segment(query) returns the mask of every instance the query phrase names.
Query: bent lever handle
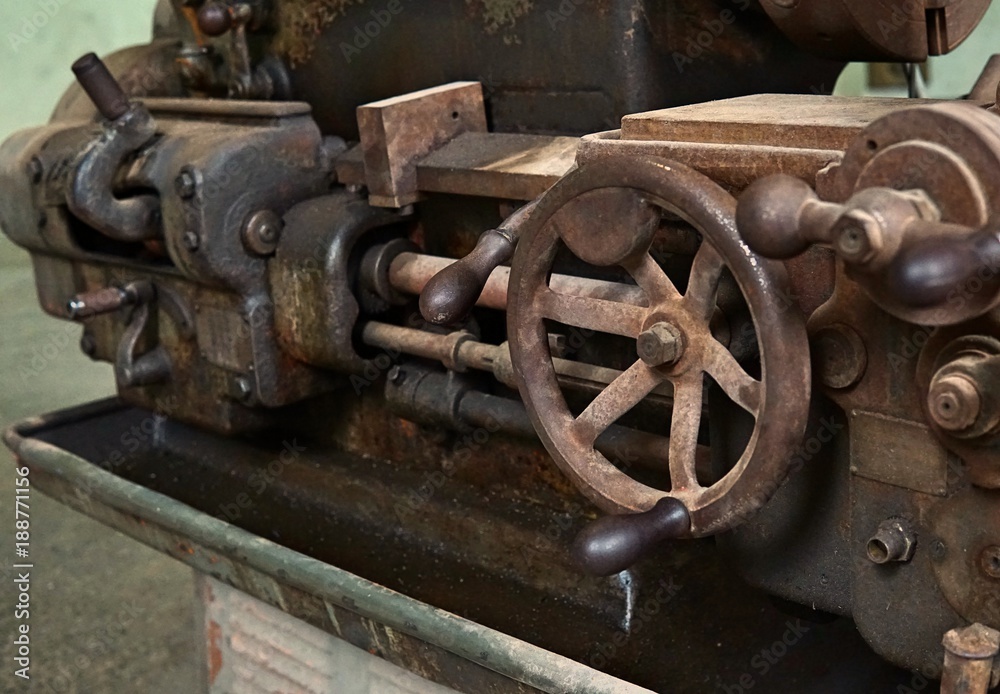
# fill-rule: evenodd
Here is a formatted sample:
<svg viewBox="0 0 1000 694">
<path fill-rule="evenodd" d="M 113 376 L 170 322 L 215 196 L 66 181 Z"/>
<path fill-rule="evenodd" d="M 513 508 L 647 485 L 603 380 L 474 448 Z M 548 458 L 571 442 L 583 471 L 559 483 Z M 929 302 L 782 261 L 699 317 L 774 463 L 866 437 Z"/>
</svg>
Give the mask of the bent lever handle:
<svg viewBox="0 0 1000 694">
<path fill-rule="evenodd" d="M 484 232 L 472 252 L 435 275 L 422 290 L 419 302 L 420 311 L 425 320 L 433 324 L 447 326 L 459 323 L 467 317 L 479 298 L 492 272 L 499 266 L 512 258 L 519 236 L 520 227 L 534 209 L 536 203 L 532 202 L 518 210 L 504 221 L 499 228 Z"/>
<path fill-rule="evenodd" d="M 573 549 L 574 558 L 587 573 L 599 576 L 613 575 L 625 570 L 635 563 L 659 542 L 686 536 L 690 529 L 690 516 L 684 504 L 673 497 L 663 497 L 648 511 L 636 514 L 603 517 L 589 525 L 577 536 Z"/>
</svg>

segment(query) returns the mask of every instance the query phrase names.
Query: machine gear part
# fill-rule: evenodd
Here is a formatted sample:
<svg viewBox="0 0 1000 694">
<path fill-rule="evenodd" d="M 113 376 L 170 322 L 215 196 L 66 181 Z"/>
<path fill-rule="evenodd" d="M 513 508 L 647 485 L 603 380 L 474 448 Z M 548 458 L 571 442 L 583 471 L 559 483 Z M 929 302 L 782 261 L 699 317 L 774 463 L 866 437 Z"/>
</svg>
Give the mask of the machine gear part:
<svg viewBox="0 0 1000 694">
<path fill-rule="evenodd" d="M 577 167 L 544 195 L 524 229 L 513 261 L 508 300 L 508 330 L 514 369 L 519 389 L 539 436 L 559 466 L 588 497 L 609 513 L 634 513 L 647 511 L 666 496 L 683 502 L 692 519 L 687 536 L 708 536 L 738 525 L 769 500 L 787 474 L 792 455 L 801 441 L 806 423 L 811 381 L 806 331 L 801 313 L 787 306 L 787 277 L 782 264 L 755 256 L 737 236 L 734 198 L 711 180 L 683 165 L 663 159 L 614 156 Z M 687 221 L 704 236 L 685 293 L 681 293 L 649 252 L 652 233 L 625 259 L 615 251 L 623 245 L 610 240 L 608 257 L 603 263 L 591 247 L 592 264 L 618 265 L 629 273 L 646 296 L 645 306 L 559 294 L 546 282 L 559 249 L 579 244 L 578 235 L 593 236 L 564 223 L 564 210 L 573 201 L 594 199 L 595 192 L 631 190 L 639 206 L 648 205 Z M 575 327 L 636 339 L 640 358 L 595 398 L 582 414 L 574 418 L 558 386 L 548 343 L 545 318 Z M 632 479 L 593 448 L 594 441 L 605 429 L 655 389 L 669 381 L 674 389 L 669 460 L 672 491 L 666 493 Z M 709 487 L 700 484 L 694 466 L 706 374 L 738 405 L 757 420 L 746 450 L 728 473 Z M 727 267 L 747 302 L 759 343 L 761 379 L 750 376 L 708 327 L 716 307 L 719 282 Z M 596 212 L 571 215 L 578 223 L 605 224 L 608 236 L 630 232 Z"/>
</svg>

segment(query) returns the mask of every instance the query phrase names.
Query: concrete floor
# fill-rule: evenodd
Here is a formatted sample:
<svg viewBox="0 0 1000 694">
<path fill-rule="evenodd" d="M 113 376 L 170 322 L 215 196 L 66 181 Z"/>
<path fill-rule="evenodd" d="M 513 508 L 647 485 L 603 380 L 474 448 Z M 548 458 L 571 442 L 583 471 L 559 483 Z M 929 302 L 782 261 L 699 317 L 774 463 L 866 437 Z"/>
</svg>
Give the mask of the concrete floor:
<svg viewBox="0 0 1000 694">
<path fill-rule="evenodd" d="M 199 691 L 192 572 L 184 566 L 35 492 L 30 497 L 31 531 L 31 558 L 34 565 L 30 625 L 32 644 L 31 683 L 13 676 L 13 654 L 15 589 L 12 580 L 3 580 L 0 590 L 0 692 L 50 692 L 135 694 L 186 694 Z M 45 316 L 38 307 L 28 255 L 0 235 L 0 421 L 3 427 L 21 418 L 112 395 L 115 383 L 110 366 L 91 362 L 78 348 L 80 328 Z M 0 576 L 7 577 L 13 557 L 14 461 L 5 447 L 0 454 Z"/>
</svg>

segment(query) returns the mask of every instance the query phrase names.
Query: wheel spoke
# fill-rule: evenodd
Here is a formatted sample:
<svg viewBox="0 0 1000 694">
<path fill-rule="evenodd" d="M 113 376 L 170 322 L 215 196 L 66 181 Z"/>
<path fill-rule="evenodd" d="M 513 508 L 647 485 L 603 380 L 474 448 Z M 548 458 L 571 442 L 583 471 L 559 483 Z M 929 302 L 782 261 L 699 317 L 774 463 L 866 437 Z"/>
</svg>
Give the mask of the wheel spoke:
<svg viewBox="0 0 1000 694">
<path fill-rule="evenodd" d="M 538 300 L 540 309 L 543 316 L 567 325 L 633 338 L 637 337 L 640 332 L 647 313 L 647 309 L 628 304 L 586 297 L 564 295 L 547 289 L 541 292 Z"/>
<path fill-rule="evenodd" d="M 701 245 L 695 256 L 692 266 L 689 282 L 685 298 L 685 302 L 690 310 L 696 315 L 706 321 L 710 320 L 716 308 L 718 288 L 721 275 L 725 265 L 717 251 L 707 240 L 703 240 Z"/>
<path fill-rule="evenodd" d="M 671 477 L 671 491 L 690 491 L 700 488 L 696 472 L 696 456 L 703 403 L 703 377 L 698 373 L 675 382 L 675 387 L 669 446 L 669 465 Z"/>
<path fill-rule="evenodd" d="M 653 257 L 648 253 L 644 253 L 630 262 L 623 263 L 623 267 L 628 271 L 641 289 L 645 292 L 651 306 L 667 302 L 680 300 L 681 296 L 673 283 Z"/>
<path fill-rule="evenodd" d="M 617 378 L 594 399 L 575 421 L 574 426 L 576 435 L 587 445 L 592 445 L 599 435 L 635 406 L 665 380 L 640 360 L 635 363 Z"/>
<path fill-rule="evenodd" d="M 756 417 L 760 408 L 761 382 L 754 379 L 742 368 L 727 348 L 713 338 L 706 341 L 704 369 L 732 400 L 741 407 Z"/>
</svg>

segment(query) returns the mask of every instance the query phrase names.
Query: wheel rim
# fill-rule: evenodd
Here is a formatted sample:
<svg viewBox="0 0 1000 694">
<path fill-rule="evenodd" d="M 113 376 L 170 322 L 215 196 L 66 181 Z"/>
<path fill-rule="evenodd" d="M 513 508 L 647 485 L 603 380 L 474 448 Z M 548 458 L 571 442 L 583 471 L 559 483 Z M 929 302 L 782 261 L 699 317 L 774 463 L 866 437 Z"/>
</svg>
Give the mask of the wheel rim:
<svg viewBox="0 0 1000 694">
<path fill-rule="evenodd" d="M 515 374 L 520 391 L 539 436 L 560 467 L 584 493 L 607 512 L 624 513 L 645 511 L 667 495 L 684 501 L 692 517 L 692 536 L 709 535 L 737 525 L 765 502 L 781 484 L 804 431 L 808 410 L 810 375 L 806 332 L 801 314 L 788 306 L 787 276 L 782 264 L 756 257 L 740 240 L 735 227 L 735 200 L 711 180 L 682 165 L 664 160 L 612 157 L 574 170 L 547 192 L 522 234 L 512 267 L 508 307 L 508 331 Z M 649 299 L 646 307 L 561 295 L 548 288 L 547 278 L 560 245 L 560 232 L 548 223 L 567 203 L 591 191 L 624 187 L 638 192 L 646 201 L 681 217 L 702 234 L 704 241 L 696 254 L 687 291 L 681 295 L 646 249 L 618 264 L 629 272 Z M 573 326 L 632 337 L 666 322 L 687 341 L 680 359 L 666 367 L 652 366 L 640 358 L 576 417 L 572 416 L 558 385 L 549 350 L 545 318 Z M 664 380 L 674 384 L 675 394 L 669 455 L 672 489 L 668 493 L 645 485 L 623 473 L 592 446 L 597 436 Z M 694 456 L 701 413 L 703 373 L 707 371 L 732 400 L 756 417 L 756 426 L 744 453 L 728 475 L 706 488 L 696 482 Z M 728 266 L 748 305 L 760 345 L 762 375 L 759 382 L 748 375 L 722 344 L 713 338 L 707 325 L 715 308 L 719 277 Z"/>
</svg>

